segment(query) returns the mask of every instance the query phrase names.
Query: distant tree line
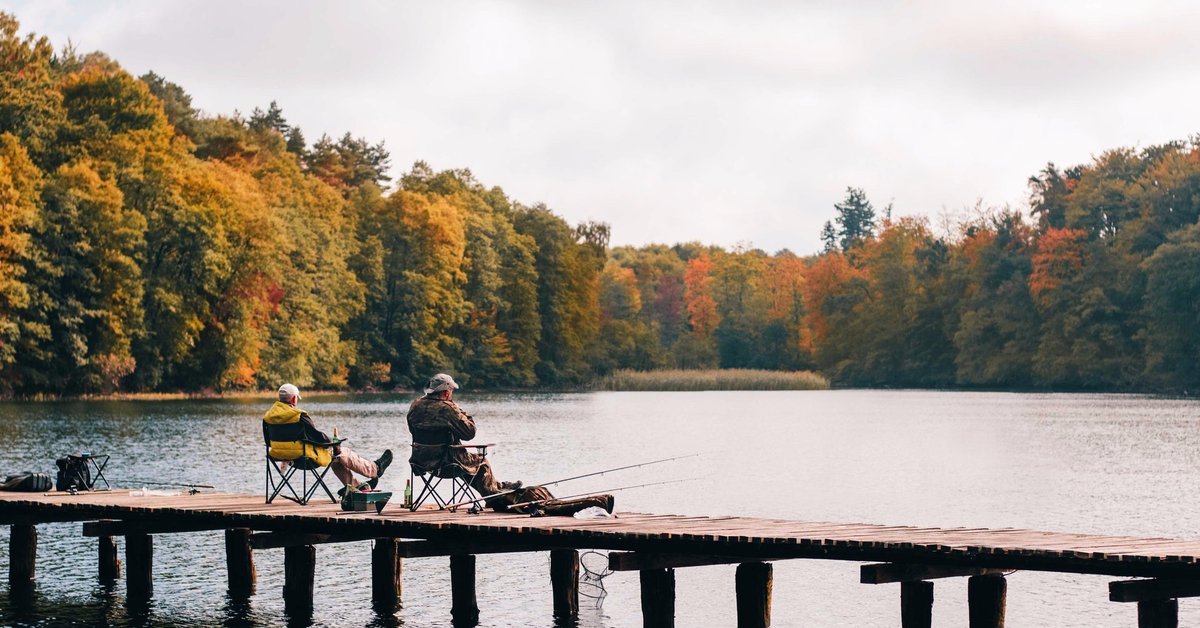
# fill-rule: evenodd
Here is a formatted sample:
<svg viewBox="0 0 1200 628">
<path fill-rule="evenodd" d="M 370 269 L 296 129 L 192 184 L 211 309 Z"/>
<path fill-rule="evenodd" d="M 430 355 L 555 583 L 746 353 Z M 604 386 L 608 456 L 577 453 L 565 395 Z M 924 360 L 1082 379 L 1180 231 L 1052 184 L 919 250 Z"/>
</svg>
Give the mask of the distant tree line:
<svg viewBox="0 0 1200 628">
<path fill-rule="evenodd" d="M 408 388 L 435 371 L 451 371 L 474 386 L 576 385 L 614 369 L 707 368 L 818 369 L 842 385 L 1031 387 L 1195 391 L 1200 383 L 1200 151 L 1194 141 L 1105 153 L 1088 165 L 1062 170 L 1051 165 L 1030 179 L 1032 215 L 991 209 L 936 234 L 926 220 L 879 215 L 862 190 L 850 188 L 821 233 L 826 250 L 813 256 L 688 244 L 610 247 L 607 224 L 570 225 L 544 205 L 522 205 L 463 170 L 435 172 L 422 162 L 392 182 L 387 148 L 350 135 L 308 142 L 275 103 L 246 115 L 202 115 L 181 87 L 153 73 L 135 79 L 102 53 L 56 52 L 45 38 L 19 34 L 16 19 L 0 13 L 0 395 L 261 388 L 287 381 L 318 388 Z"/>
</svg>

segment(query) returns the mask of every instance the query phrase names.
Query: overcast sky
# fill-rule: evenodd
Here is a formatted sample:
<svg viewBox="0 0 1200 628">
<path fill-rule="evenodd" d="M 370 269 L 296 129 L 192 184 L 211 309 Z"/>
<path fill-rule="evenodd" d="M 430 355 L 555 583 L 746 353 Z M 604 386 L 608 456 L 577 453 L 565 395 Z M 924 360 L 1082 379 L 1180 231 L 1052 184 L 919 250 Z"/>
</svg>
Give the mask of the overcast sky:
<svg viewBox="0 0 1200 628">
<path fill-rule="evenodd" d="M 23 28 L 84 51 L 103 50 L 137 76 L 151 69 L 184 87 L 207 114 L 246 112 L 275 100 L 309 139 L 348 132 L 387 144 L 396 173 L 423 159 L 436 169 L 469 167 L 485 185 L 499 185 L 521 203 L 543 202 L 570 221 L 601 220 L 612 224 L 614 245 L 689 241 L 811 253 L 819 248 L 819 231 L 848 186 L 862 187 L 879 208 L 893 201 L 896 213 L 934 216 L 977 203 L 1026 207 L 1026 179 L 1050 160 L 1065 166 L 1085 162 L 1106 149 L 1185 139 L 1200 131 L 1200 4 L 1189 2 L 887 2 L 613 2 L 344 2 L 0 1 L 0 8 L 16 14 Z"/>
</svg>

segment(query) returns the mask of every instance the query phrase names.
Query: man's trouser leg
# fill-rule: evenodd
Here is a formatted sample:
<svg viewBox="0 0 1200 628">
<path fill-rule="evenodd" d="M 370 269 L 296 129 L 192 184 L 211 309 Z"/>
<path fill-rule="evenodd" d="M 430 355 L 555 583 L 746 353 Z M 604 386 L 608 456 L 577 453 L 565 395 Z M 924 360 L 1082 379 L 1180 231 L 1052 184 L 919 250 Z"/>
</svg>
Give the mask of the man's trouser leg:
<svg viewBox="0 0 1200 628">
<path fill-rule="evenodd" d="M 542 508 L 546 515 L 555 516 L 570 516 L 582 510 L 592 507 L 598 507 L 610 513 L 609 501 L 612 495 L 596 495 L 571 499 L 557 500 L 545 504 Z"/>
<path fill-rule="evenodd" d="M 339 455 L 335 456 L 330 466 L 331 470 L 345 486 L 356 485 L 353 474 L 356 473 L 369 479 L 376 477 L 378 470 L 375 462 L 366 459 L 345 447 L 341 447 Z"/>
</svg>

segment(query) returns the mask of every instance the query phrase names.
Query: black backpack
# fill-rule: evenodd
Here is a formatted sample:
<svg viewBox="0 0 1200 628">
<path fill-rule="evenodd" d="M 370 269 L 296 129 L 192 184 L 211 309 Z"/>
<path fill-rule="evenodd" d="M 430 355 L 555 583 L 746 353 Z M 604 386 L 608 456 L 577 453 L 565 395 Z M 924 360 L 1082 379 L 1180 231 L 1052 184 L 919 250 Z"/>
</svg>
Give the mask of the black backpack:
<svg viewBox="0 0 1200 628">
<path fill-rule="evenodd" d="M 44 473 L 25 472 L 18 474 L 5 476 L 0 483 L 0 490 L 7 491 L 38 492 L 48 491 L 51 487 L 52 483 L 49 475 Z"/>
<path fill-rule="evenodd" d="M 77 453 L 73 453 L 56 460 L 56 465 L 58 469 L 55 486 L 58 491 L 81 491 L 90 490 L 93 484 L 87 460 Z"/>
</svg>

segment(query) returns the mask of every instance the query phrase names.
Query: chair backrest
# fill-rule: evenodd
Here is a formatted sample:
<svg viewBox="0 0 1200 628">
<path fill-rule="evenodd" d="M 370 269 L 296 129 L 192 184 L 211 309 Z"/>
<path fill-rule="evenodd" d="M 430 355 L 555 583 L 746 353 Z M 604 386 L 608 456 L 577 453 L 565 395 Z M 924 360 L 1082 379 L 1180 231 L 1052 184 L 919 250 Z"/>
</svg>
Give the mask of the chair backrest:
<svg viewBox="0 0 1200 628">
<path fill-rule="evenodd" d="M 287 461 L 299 465 L 301 460 L 316 467 L 326 467 L 332 462 L 332 447 L 322 446 L 305 440 L 289 441 L 279 441 L 271 438 L 268 445 L 268 455 L 272 458 L 279 461 Z"/>
<path fill-rule="evenodd" d="M 414 442 L 411 447 L 412 453 L 409 462 L 414 474 L 419 475 L 431 474 L 436 477 L 465 477 L 464 469 L 451 458 L 451 448 L 447 445 L 428 445 Z"/>
<path fill-rule="evenodd" d="M 268 455 L 276 460 L 287 461 L 294 461 L 301 458 L 307 458 L 320 467 L 328 466 L 332 460 L 332 451 L 330 447 L 320 445 L 304 438 L 304 427 L 301 423 L 301 410 L 277 401 L 263 417 L 264 433 L 269 448 Z"/>
<path fill-rule="evenodd" d="M 280 462 L 286 462 L 301 470 L 314 470 L 328 466 L 328 463 L 322 465 L 320 461 L 308 456 L 284 457 L 277 456 L 275 448 L 268 446 L 267 451 L 268 458 Z M 274 445 L 279 443 L 271 443 Z"/>
</svg>

